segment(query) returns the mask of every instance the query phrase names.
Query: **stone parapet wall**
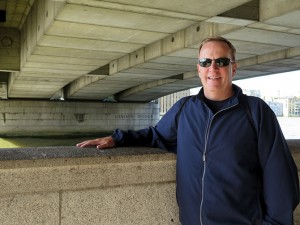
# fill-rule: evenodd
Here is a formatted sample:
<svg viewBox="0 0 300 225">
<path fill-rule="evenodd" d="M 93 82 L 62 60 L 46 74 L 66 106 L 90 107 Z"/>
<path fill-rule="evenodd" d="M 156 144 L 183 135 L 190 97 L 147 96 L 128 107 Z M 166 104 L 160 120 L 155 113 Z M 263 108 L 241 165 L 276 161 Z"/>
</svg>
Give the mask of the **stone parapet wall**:
<svg viewBox="0 0 300 225">
<path fill-rule="evenodd" d="M 123 148 L 106 150 L 111 152 L 95 152 L 95 149 L 84 149 L 87 153 L 81 157 L 77 156 L 84 150 L 73 147 L 60 149 L 56 148 L 40 148 L 41 153 L 30 155 L 25 152 L 35 153 L 29 149 L 18 149 L 16 155 L 9 149 L 0 150 L 0 155 L 3 160 L 0 161 L 0 225 L 39 225 L 43 224 L 52 225 L 128 225 L 179 224 L 177 208 L 175 197 L 175 154 L 166 153 L 159 150 L 139 148 Z M 64 151 L 60 158 L 51 158 L 56 151 Z M 27 159 L 21 159 L 20 154 Z"/>
<path fill-rule="evenodd" d="M 80 102 L 50 101 L 7 100 L 0 100 L 0 106 L 1 110 L 0 117 L 0 136 L 12 137 L 13 136 L 41 136 L 64 135 L 72 135 L 89 134 L 111 132 L 117 128 L 126 130 L 131 129 L 136 130 L 155 125 L 159 119 L 159 104 L 154 102 L 146 103 L 120 103 L 116 104 L 112 103 L 96 102 Z"/>
<path fill-rule="evenodd" d="M 0 149 L 0 224 L 7 225 L 39 225 L 43 224 L 52 225 L 97 225 L 154 225 L 158 224 L 169 225 L 179 225 L 178 210 L 175 197 L 176 179 L 175 172 L 176 156 L 158 149 L 148 148 L 118 148 L 106 150 L 97 150 L 93 148 L 82 149 L 74 147 L 48 147 L 50 148 L 18 149 Z M 298 167 L 300 169 L 300 141 L 288 141 Z M 298 207 L 295 213 L 295 224 L 300 225 L 300 208 Z"/>
</svg>

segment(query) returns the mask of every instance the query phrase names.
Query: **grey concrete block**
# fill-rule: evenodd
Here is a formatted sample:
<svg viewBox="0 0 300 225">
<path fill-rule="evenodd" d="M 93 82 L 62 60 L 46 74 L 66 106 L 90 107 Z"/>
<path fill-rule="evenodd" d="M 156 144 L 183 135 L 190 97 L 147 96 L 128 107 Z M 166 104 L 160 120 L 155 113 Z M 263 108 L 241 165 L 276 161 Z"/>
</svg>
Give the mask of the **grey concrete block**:
<svg viewBox="0 0 300 225">
<path fill-rule="evenodd" d="M 131 155 L 135 153 L 128 151 L 129 155 L 120 155 L 120 150 L 115 152 L 115 157 L 112 153 L 115 151 L 111 150 L 101 151 L 94 148 L 93 150 L 83 149 L 78 149 L 82 151 L 98 153 L 98 155 L 103 154 L 98 160 L 92 160 L 95 158 L 85 158 L 69 159 L 69 164 L 66 159 L 59 162 L 49 159 L 48 163 L 46 159 L 41 162 L 35 160 L 31 161 L 19 161 L 17 165 L 13 163 L 15 161 L 0 161 L 0 196 L 24 193 L 51 192 L 67 190 L 72 190 L 107 187 L 122 185 L 143 184 L 147 183 L 166 182 L 175 182 L 175 155 L 168 153 L 160 154 Z M 73 152 L 76 156 L 76 151 Z M 68 157 L 68 154 L 64 156 Z"/>
<path fill-rule="evenodd" d="M 135 224 L 142 225 L 179 225 L 178 214 L 178 210 L 175 198 L 175 183 L 160 183 L 158 184 L 150 184 L 130 186 L 126 186 L 111 188 L 69 192 L 64 192 L 62 195 L 62 218 L 61 225 L 116 225 L 131 225 Z"/>
<path fill-rule="evenodd" d="M 0 224 L 3 225 L 59 225 L 59 193 L 45 193 L 43 194 L 21 195 L 13 195 L 5 197 L 0 198 Z"/>
</svg>

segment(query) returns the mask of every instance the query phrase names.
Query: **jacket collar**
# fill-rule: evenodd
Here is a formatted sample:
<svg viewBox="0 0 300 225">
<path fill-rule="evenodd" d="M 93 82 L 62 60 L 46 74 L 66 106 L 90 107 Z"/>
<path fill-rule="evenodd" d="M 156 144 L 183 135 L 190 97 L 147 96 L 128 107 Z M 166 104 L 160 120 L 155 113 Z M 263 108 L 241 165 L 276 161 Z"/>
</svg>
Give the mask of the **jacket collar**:
<svg viewBox="0 0 300 225">
<path fill-rule="evenodd" d="M 239 99 L 238 101 L 239 96 L 243 94 L 242 89 L 238 86 L 234 84 L 232 84 L 233 92 L 234 93 L 233 96 L 230 97 L 226 105 L 227 106 L 234 105 L 239 103 Z M 199 92 L 197 96 L 199 97 L 201 101 L 204 101 L 205 96 L 204 95 L 204 88 L 202 87 Z"/>
</svg>

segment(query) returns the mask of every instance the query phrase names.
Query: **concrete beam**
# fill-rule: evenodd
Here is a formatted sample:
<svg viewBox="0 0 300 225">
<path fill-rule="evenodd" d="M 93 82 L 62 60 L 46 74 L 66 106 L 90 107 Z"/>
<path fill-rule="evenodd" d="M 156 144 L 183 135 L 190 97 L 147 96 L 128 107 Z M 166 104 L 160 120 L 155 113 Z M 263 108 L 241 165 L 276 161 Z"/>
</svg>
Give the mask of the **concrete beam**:
<svg viewBox="0 0 300 225">
<path fill-rule="evenodd" d="M 34 1 L 35 0 L 30 0 L 26 1 L 19 1 L 17 7 L 16 6 L 16 2 L 14 1 L 5 1 L 5 4 L 3 8 L 6 10 L 6 21 L 9 21 L 9 27 L 11 27 L 16 28 L 20 30 L 24 23 L 29 12 Z"/>
<path fill-rule="evenodd" d="M 260 1 L 258 0 L 253 0 L 251 1 L 246 3 L 238 6 L 227 11 L 218 15 L 219 16 L 225 18 L 232 18 L 239 19 L 239 20 L 258 21 L 259 19 L 259 5 Z M 227 20 L 225 19 L 224 23 Z"/>
<path fill-rule="evenodd" d="M 15 28 L 0 28 L 0 71 L 20 71 L 20 58 L 21 38 L 21 34 L 19 30 Z"/>
<path fill-rule="evenodd" d="M 300 52 L 299 47 L 295 48 L 291 48 L 261 55 L 245 59 L 238 61 L 238 65 L 239 67 L 235 79 L 244 79 L 250 77 L 256 76 L 260 76 L 272 74 L 278 72 L 278 71 L 283 72 L 291 71 L 300 69 L 299 62 L 300 56 Z"/>
<path fill-rule="evenodd" d="M 115 98 L 120 101 L 141 101 L 141 102 L 145 101 L 150 101 L 169 94 L 174 93 L 174 89 L 180 91 L 196 87 L 200 87 L 201 85 L 197 70 L 187 72 L 177 76 L 173 76 L 173 79 L 168 78 L 160 80 L 159 83 L 157 80 L 143 84 L 134 88 L 132 88 L 118 94 Z"/>
<path fill-rule="evenodd" d="M 146 17 L 140 13 L 124 10 L 118 10 L 117 9 L 118 13 L 112 9 L 102 7 L 103 2 L 99 2 L 100 5 L 98 7 L 86 6 L 88 5 L 68 4 L 66 5 L 61 13 L 57 16 L 56 20 L 66 21 L 89 24 L 111 27 L 119 27 L 136 30 L 140 30 L 156 32 L 167 33 L 173 33 L 180 29 L 182 29 L 192 24 L 196 20 L 191 20 L 179 18 L 169 17 L 161 15 L 154 15 L 149 13 Z M 155 24 L 159 24 L 159 26 L 152 26 Z"/>
<path fill-rule="evenodd" d="M 165 85 L 165 84 L 174 82 L 177 80 L 175 79 L 163 79 L 161 80 L 157 80 L 134 87 L 120 93 L 119 93 L 115 96 L 116 100 L 121 101 L 139 101 L 138 99 L 138 95 L 142 92 L 149 90 L 152 90 L 154 87 L 159 86 Z M 148 101 L 152 101 L 150 100 L 156 99 L 156 96 L 150 95 L 147 100 L 144 95 L 143 97 L 143 101 L 147 102 Z M 157 94 L 161 94 L 163 93 L 159 93 Z"/>
<path fill-rule="evenodd" d="M 242 28 L 244 29 L 237 30 L 227 34 L 223 36 L 229 39 L 232 39 L 242 41 L 252 42 L 255 40 L 256 43 L 268 44 L 281 46 L 292 47 L 298 47 L 299 45 L 299 35 L 290 33 L 280 32 L 276 31 L 266 30 L 251 28 Z"/>
<path fill-rule="evenodd" d="M 81 89 L 81 88 L 91 84 L 102 79 L 106 77 L 106 75 L 94 75 L 92 76 L 87 76 L 81 77 L 78 79 L 69 84 L 66 90 L 66 99 L 71 98 L 71 96 L 75 95 L 77 91 Z"/>
<path fill-rule="evenodd" d="M 260 21 L 261 21 L 268 24 L 279 26 L 283 26 L 296 28 L 300 28 L 299 20 L 300 12 L 300 1 L 290 0 L 284 0 L 286 1 L 278 0 L 263 0 L 265 1 L 260 1 Z"/>
<path fill-rule="evenodd" d="M 300 56 L 300 48 L 298 47 L 294 48 L 290 48 L 269 53 L 260 55 L 253 57 L 241 60 L 238 61 L 238 66 L 243 69 L 243 68 L 251 66 L 273 62 L 284 59 L 291 59 L 295 57 Z M 298 62 L 295 61 L 295 64 L 298 64 Z M 280 65 L 279 63 L 278 66 Z"/>
<path fill-rule="evenodd" d="M 168 37 L 153 43 L 130 54 L 128 54 L 110 63 L 110 74 L 114 74 L 120 72 L 126 72 L 126 70 L 143 63 L 150 62 L 148 61 L 154 62 L 154 59 L 159 59 L 159 60 L 165 56 L 171 55 L 177 52 L 185 49 L 190 47 L 195 48 L 195 44 L 197 49 L 199 44 L 205 37 L 211 35 L 223 35 L 234 30 L 240 29 L 240 26 L 232 25 L 217 24 L 213 23 L 202 22 L 168 36 Z M 191 58 L 194 58 L 198 55 L 192 55 Z M 182 61 L 182 56 L 180 53 L 180 57 Z M 197 62 L 195 61 L 193 64 Z"/>
<path fill-rule="evenodd" d="M 197 47 L 200 41 L 209 34 L 212 35 L 221 35 L 241 28 L 239 27 L 241 26 L 218 24 L 203 22 L 177 32 L 159 41 L 153 43 L 130 54 L 128 54 L 110 63 L 110 75 L 115 77 L 119 73 L 132 73 L 139 74 L 143 77 L 153 77 L 154 74 L 160 76 L 159 80 L 148 82 L 142 85 L 138 84 L 137 85 L 116 95 L 116 99 L 120 101 L 134 101 L 132 100 L 138 101 L 144 97 L 144 99 L 151 100 L 165 95 L 172 92 L 171 90 L 160 88 L 160 96 L 158 94 L 154 94 L 155 90 L 155 86 L 162 87 L 162 86 L 177 81 L 172 79 L 172 76 L 181 74 L 190 70 L 183 70 L 178 65 L 178 71 L 174 70 L 175 69 L 163 70 L 157 69 L 158 65 L 181 64 L 185 66 L 190 61 L 190 68 L 192 67 L 196 68 L 197 50 L 188 48 L 193 47 L 197 42 Z M 151 68 L 142 68 L 140 67 L 146 63 L 150 63 L 154 66 Z M 180 52 L 186 52 L 185 58 Z M 150 93 L 145 93 L 150 89 L 154 90 Z M 170 62 L 163 61 L 169 57 Z M 137 92 L 139 92 L 139 96 L 137 96 Z M 131 94 L 135 96 L 130 97 Z M 145 95 L 149 96 L 148 99 Z"/>
<path fill-rule="evenodd" d="M 27 98 L 25 97 L 32 98 L 43 98 L 50 99 L 53 95 L 55 93 L 63 87 L 72 81 L 75 73 L 53 73 L 49 72 L 45 73 L 40 72 L 15 72 L 10 74 L 8 82 L 8 97 L 11 98 Z"/>
<path fill-rule="evenodd" d="M 27 57 L 29 57 L 33 52 L 40 40 L 49 28 L 53 22 L 55 17 L 60 11 L 64 7 L 65 3 L 64 2 L 60 2 L 49 0 L 40 0 L 34 2 L 23 26 L 21 30 L 22 41 L 21 56 L 21 63 L 22 67 L 27 61 Z"/>
<path fill-rule="evenodd" d="M 198 49 L 199 45 L 203 39 L 209 36 L 223 36 L 227 34 L 241 29 L 241 26 L 237 25 L 227 24 L 214 23 L 208 22 L 200 22 L 202 23 L 195 24 L 191 26 L 185 30 L 185 47 L 196 48 Z"/>
</svg>

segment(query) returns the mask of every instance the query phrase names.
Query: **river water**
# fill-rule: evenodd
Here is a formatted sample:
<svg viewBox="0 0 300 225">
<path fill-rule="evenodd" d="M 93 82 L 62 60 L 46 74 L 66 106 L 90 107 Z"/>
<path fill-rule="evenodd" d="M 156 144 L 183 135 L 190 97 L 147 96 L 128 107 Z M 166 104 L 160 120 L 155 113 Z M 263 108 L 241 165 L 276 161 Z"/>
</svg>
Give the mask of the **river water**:
<svg viewBox="0 0 300 225">
<path fill-rule="evenodd" d="M 62 137 L 56 138 L 52 138 L 48 137 L 50 138 L 0 138 L 0 148 L 10 148 L 29 147 L 33 147 L 56 146 L 74 146 L 78 143 L 85 140 L 90 139 L 97 138 L 95 137 L 78 137 L 66 138 Z M 286 139 L 300 139 L 300 117 L 278 117 L 278 120 L 281 126 L 283 132 Z M 104 134 L 101 136 L 105 136 L 109 134 Z"/>
<path fill-rule="evenodd" d="M 280 117 L 276 118 L 278 119 L 280 125 L 286 139 L 300 139 L 300 117 Z"/>
</svg>

